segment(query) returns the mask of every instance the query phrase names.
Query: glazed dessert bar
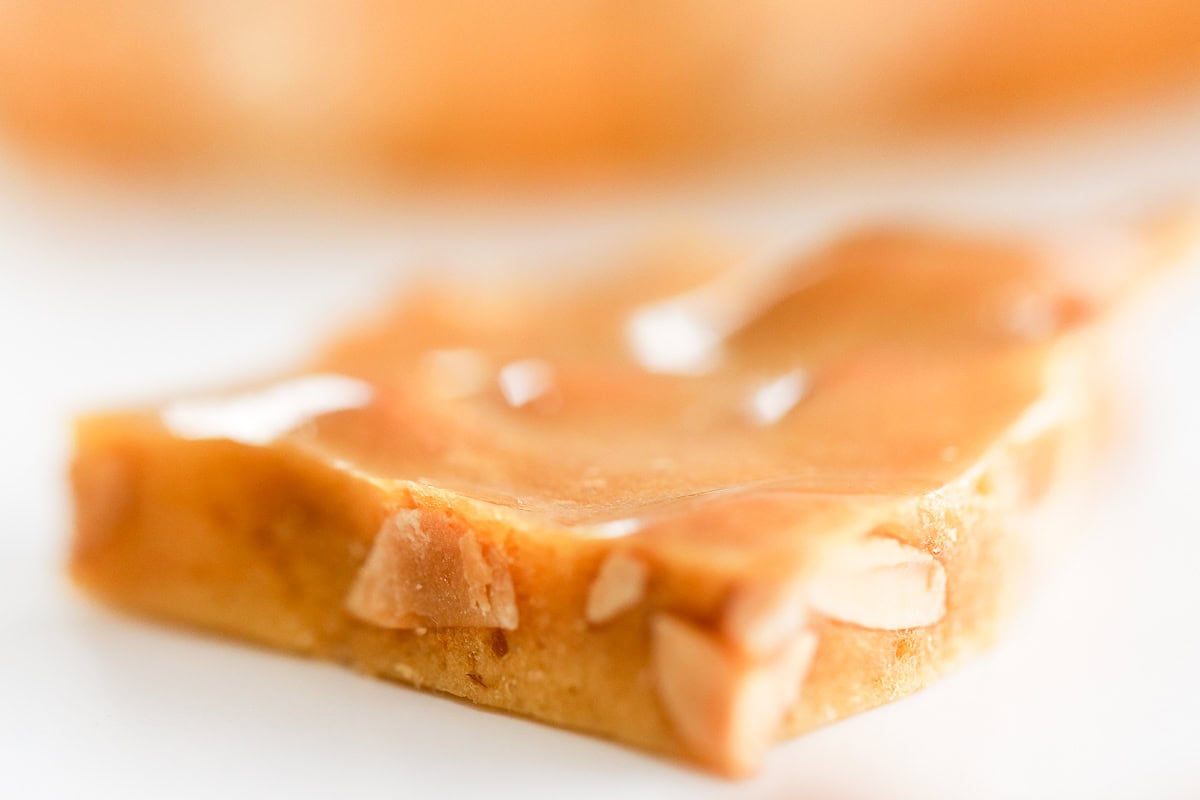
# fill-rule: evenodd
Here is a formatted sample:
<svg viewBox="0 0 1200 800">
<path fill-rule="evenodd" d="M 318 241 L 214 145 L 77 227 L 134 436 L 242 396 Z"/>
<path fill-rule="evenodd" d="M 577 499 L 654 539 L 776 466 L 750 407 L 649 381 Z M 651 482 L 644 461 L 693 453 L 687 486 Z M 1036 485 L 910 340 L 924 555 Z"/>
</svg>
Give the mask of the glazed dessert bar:
<svg viewBox="0 0 1200 800">
<path fill-rule="evenodd" d="M 1064 533 L 1039 521 L 1063 483 L 1082 471 L 1105 430 L 1107 315 L 1179 242 L 1174 227 L 1157 224 L 1131 232 L 1111 251 L 889 228 L 855 233 L 803 257 L 746 270 L 737 256 L 704 247 L 657 251 L 584 281 L 553 279 L 510 287 L 447 283 L 422 285 L 294 371 L 262 383 L 79 420 L 73 474 L 76 514 L 71 573 L 93 595 L 125 609 L 351 665 L 358 670 L 695 762 L 726 775 L 752 771 L 772 742 L 908 695 L 993 640 L 1041 540 Z"/>
</svg>

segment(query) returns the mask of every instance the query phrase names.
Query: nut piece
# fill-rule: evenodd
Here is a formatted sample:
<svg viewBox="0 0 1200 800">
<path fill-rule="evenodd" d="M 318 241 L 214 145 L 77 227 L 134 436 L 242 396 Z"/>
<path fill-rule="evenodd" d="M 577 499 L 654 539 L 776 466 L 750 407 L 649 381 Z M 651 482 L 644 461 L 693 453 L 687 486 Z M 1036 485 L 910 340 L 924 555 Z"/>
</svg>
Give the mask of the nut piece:
<svg viewBox="0 0 1200 800">
<path fill-rule="evenodd" d="M 944 616 L 946 609 L 946 578 L 943 566 L 928 553 L 890 538 L 873 536 L 845 552 L 826 567 L 809 585 L 810 608 L 834 619 L 872 629 L 895 630 L 932 625 Z"/>
<path fill-rule="evenodd" d="M 764 655 L 778 651 L 783 645 L 794 638 L 804 627 L 807 620 L 807 587 L 801 582 L 793 581 L 788 583 L 752 584 L 737 589 L 731 597 L 721 620 L 721 630 L 725 637 L 745 652 L 754 655 Z"/>
<path fill-rule="evenodd" d="M 353 615 L 381 627 L 403 629 L 470 626 L 517 629 L 518 617 L 514 589 L 503 551 L 497 545 L 481 540 L 458 519 L 444 512 L 411 509 L 398 512 L 385 522 L 348 595 L 345 608 Z"/>
<path fill-rule="evenodd" d="M 637 605 L 645 594 L 649 573 L 647 565 L 640 559 L 625 551 L 616 550 L 606 557 L 590 587 L 585 610 L 585 618 L 588 623 L 595 625 L 603 624 Z"/>
<path fill-rule="evenodd" d="M 744 774 L 756 766 L 775 737 L 783 717 L 795 701 L 816 648 L 817 636 L 806 630 L 785 645 L 779 652 L 766 658 L 752 659 L 728 647 L 715 635 L 665 612 L 654 617 L 652 632 L 652 669 L 660 701 L 677 734 L 693 753 L 718 770 L 731 774 Z"/>
</svg>

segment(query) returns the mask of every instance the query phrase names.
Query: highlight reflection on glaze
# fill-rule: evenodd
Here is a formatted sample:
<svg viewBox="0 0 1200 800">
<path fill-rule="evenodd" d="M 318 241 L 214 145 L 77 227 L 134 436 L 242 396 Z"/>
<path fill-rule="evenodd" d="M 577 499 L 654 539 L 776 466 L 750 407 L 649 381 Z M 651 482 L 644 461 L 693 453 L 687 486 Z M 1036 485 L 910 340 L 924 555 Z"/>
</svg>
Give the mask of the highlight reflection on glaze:
<svg viewBox="0 0 1200 800">
<path fill-rule="evenodd" d="M 514 408 L 519 408 L 535 401 L 552 390 L 554 386 L 553 368 L 546 362 L 539 359 L 530 358 L 512 362 L 501 368 L 497 378 L 500 391 L 507 403 Z"/>
<path fill-rule="evenodd" d="M 726 271 L 709 281 L 671 298 L 635 309 L 626 321 L 627 344 L 641 367 L 649 372 L 689 376 L 709 374 L 720 365 L 726 339 L 754 319 L 771 304 L 819 276 L 810 264 L 798 263 L 799 256 L 810 252 L 819 238 L 811 235 L 790 241 L 783 247 L 769 248 L 740 267 Z"/>
<path fill-rule="evenodd" d="M 682 301 L 673 301 L 646 307 L 632 314 L 628 322 L 629 343 L 640 365 L 648 371 L 658 373 L 688 375 L 705 374 L 716 367 L 725 332 L 718 329 L 687 303 Z"/>
<path fill-rule="evenodd" d="M 327 413 L 363 407 L 371 401 L 374 393 L 370 384 L 345 376 L 330 374 L 313 374 L 277 383 L 264 388 L 226 397 L 176 401 L 161 411 L 161 420 L 174 435 L 189 439 L 228 439 L 250 445 L 265 445 L 308 421 Z"/>
<path fill-rule="evenodd" d="M 643 520 L 636 518 L 623 518 L 586 526 L 587 533 L 594 538 L 620 538 L 631 535 L 639 531 L 644 525 Z"/>
<path fill-rule="evenodd" d="M 745 411 L 750 420 L 758 425 L 766 426 L 775 424 L 781 420 L 802 400 L 808 389 L 808 375 L 804 370 L 796 369 L 762 385 L 753 392 L 746 405 Z"/>
</svg>

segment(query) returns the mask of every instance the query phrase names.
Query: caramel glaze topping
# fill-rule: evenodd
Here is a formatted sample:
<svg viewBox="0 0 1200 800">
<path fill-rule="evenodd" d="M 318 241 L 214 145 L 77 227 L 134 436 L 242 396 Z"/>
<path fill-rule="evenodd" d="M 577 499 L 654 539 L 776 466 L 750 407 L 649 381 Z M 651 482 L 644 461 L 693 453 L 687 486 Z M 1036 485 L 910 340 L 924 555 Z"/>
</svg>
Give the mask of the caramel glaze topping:
<svg viewBox="0 0 1200 800">
<path fill-rule="evenodd" d="M 732 566 L 799 556 L 824 532 L 845 529 L 859 535 L 894 512 L 898 503 L 926 496 L 961 476 L 1044 396 L 1054 353 L 1163 254 L 1166 239 L 1158 229 L 1135 232 L 1112 269 L 1071 268 L 1071 259 L 1047 246 L 888 230 L 857 234 L 814 254 L 761 267 L 711 252 L 662 255 L 584 283 L 560 285 L 559 279 L 515 288 L 442 284 L 417 287 L 384 316 L 324 352 L 303 371 L 311 418 L 287 420 L 266 446 L 297 448 L 394 490 L 457 496 L 547 531 L 569 535 L 638 537 L 686 556 Z"/>
</svg>

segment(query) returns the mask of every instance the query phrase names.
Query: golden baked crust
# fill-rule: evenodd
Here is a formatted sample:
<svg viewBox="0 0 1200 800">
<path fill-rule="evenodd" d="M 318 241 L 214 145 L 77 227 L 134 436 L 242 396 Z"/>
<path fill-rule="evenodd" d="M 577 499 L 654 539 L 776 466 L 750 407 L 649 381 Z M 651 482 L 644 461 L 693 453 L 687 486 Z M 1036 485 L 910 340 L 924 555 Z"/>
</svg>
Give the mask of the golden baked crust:
<svg viewBox="0 0 1200 800">
<path fill-rule="evenodd" d="M 1200 12 L 1192 0 L 1061 0 L 1050 6 L 1004 0 L 936 0 L 899 4 L 886 2 L 657 0 L 620 4 L 526 0 L 505 3 L 503 13 L 484 0 L 322 0 L 302 3 L 134 0 L 8 0 L 0 3 L 0 122 L 19 140 L 48 151 L 127 164 L 305 170 L 355 169 L 406 179 L 426 173 L 473 176 L 692 164 L 712 157 L 734 160 L 856 138 L 873 141 L 951 121 L 983 124 L 1160 91 L 1196 80 L 1200 70 Z"/>
<path fill-rule="evenodd" d="M 395 311 L 331 347 L 298 373 L 258 387 L 79 421 L 73 474 L 77 520 L 71 572 L 86 589 L 116 605 L 352 665 L 361 670 L 739 773 L 752 769 L 769 742 L 909 694 L 990 640 L 1036 542 L 1034 515 L 1054 488 L 1092 453 L 1103 412 L 1100 321 L 1109 305 L 1175 243 L 1168 230 L 1139 230 L 1103 271 L 1041 245 L 892 231 L 856 234 L 815 255 L 760 272 L 728 271 L 724 259 L 696 251 L 576 288 L 429 286 L 407 294 Z"/>
</svg>

